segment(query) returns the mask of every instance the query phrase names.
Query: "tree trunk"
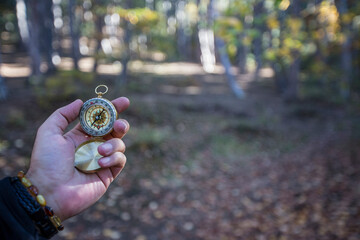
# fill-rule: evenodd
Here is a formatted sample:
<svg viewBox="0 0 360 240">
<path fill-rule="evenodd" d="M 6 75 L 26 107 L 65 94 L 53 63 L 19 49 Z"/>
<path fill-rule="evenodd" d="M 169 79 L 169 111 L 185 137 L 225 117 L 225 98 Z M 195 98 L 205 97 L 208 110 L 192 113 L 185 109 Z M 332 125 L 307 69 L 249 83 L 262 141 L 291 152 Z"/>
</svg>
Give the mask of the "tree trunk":
<svg viewBox="0 0 360 240">
<path fill-rule="evenodd" d="M 124 46 L 125 44 L 124 50 L 125 48 L 123 55 L 121 63 L 122 63 L 122 70 L 118 78 L 117 84 L 120 85 L 126 84 L 128 79 L 128 63 L 130 60 L 131 55 L 130 48 L 130 43 L 132 35 L 132 27 L 131 23 L 127 22 L 126 23 L 124 41 Z"/>
<path fill-rule="evenodd" d="M 55 67 L 52 61 L 52 56 L 54 51 L 52 46 L 53 40 L 54 18 L 52 8 L 52 1 L 45 1 L 41 4 L 39 4 L 39 10 L 41 22 L 42 22 L 41 27 L 40 41 L 41 43 L 42 51 L 44 54 L 45 58 L 48 68 L 47 72 L 51 72 L 55 71 Z"/>
<path fill-rule="evenodd" d="M 117 79 L 116 84 L 118 88 L 122 85 L 127 83 L 128 79 L 128 62 L 130 61 L 131 55 L 130 47 L 130 43 L 132 36 L 132 25 L 130 22 L 126 21 L 125 26 L 125 32 L 123 40 L 125 46 L 124 47 L 124 51 L 122 55 L 123 55 L 121 61 L 122 66 L 122 70 Z M 133 5 L 134 3 L 130 0 L 126 0 L 124 8 L 130 9 Z"/>
<path fill-rule="evenodd" d="M 201 62 L 205 71 L 211 73 L 214 71 L 216 62 L 215 52 L 214 39 L 214 34 L 213 30 L 209 29 L 200 29 L 198 35 L 200 45 L 201 55 Z"/>
<path fill-rule="evenodd" d="M 208 7 L 207 5 L 206 11 L 200 11 L 199 16 L 200 14 L 200 19 L 198 25 L 198 34 L 197 34 L 200 52 L 200 58 L 203 68 L 206 72 L 211 73 L 214 71 L 216 63 L 215 48 L 215 43 L 214 32 L 210 27 L 213 23 L 213 12 L 212 7 L 213 1 L 210 1 Z M 200 1 L 197 2 L 200 9 Z"/>
<path fill-rule="evenodd" d="M 254 79 L 257 80 L 259 75 L 260 69 L 261 69 L 263 65 L 262 60 L 263 49 L 262 42 L 262 34 L 264 31 L 264 21 L 260 20 L 261 18 L 262 20 L 262 15 L 264 14 L 263 1 L 259 1 L 261 2 L 256 3 L 254 7 L 254 26 L 257 31 L 258 31 L 258 34 L 253 41 L 253 48 L 256 64 L 256 71 L 255 69 Z"/>
<path fill-rule="evenodd" d="M 28 23 L 30 31 L 29 32 L 29 37 L 27 42 L 27 46 L 29 54 L 32 60 L 32 76 L 30 82 L 32 84 L 39 84 L 42 80 L 41 64 L 40 41 L 40 29 L 41 23 L 39 17 L 40 17 L 39 8 L 40 2 L 35 0 L 29 0 L 27 5 L 30 11 L 30 15 L 28 18 Z"/>
<path fill-rule="evenodd" d="M 248 73 L 247 62 L 247 56 L 249 52 L 249 48 L 243 43 L 246 36 L 245 29 L 239 35 L 239 41 L 237 57 L 238 61 L 239 70 L 241 74 L 245 74 Z M 245 23 L 244 26 L 246 25 Z"/>
<path fill-rule="evenodd" d="M 100 15 L 102 16 L 97 16 L 95 23 L 96 29 L 96 37 L 97 43 L 96 48 L 94 54 L 94 59 L 93 72 L 96 73 L 98 65 L 98 59 L 99 61 L 98 55 L 101 48 L 102 33 L 102 29 L 104 20 L 104 16 Z"/>
<path fill-rule="evenodd" d="M 289 67 L 288 67 L 286 76 L 287 78 L 287 82 L 286 80 L 287 85 L 285 90 L 283 96 L 286 101 L 294 101 L 298 99 L 298 87 L 300 80 L 300 65 L 301 63 L 300 54 L 299 50 L 295 49 L 293 49 L 291 55 L 293 60 L 292 61 Z M 299 18 L 300 16 L 300 6 L 299 2 L 295 1 L 294 1 L 289 9 L 290 11 L 290 15 L 294 17 Z"/>
<path fill-rule="evenodd" d="M 351 33 L 352 35 L 351 26 L 347 23 L 342 23 L 342 31 L 344 34 L 344 38 L 345 38 L 341 46 L 342 51 L 341 54 L 341 60 L 342 72 L 340 89 L 343 99 L 348 100 L 350 97 L 350 90 L 352 71 L 352 55 L 351 50 L 352 40 Z M 335 1 L 340 16 L 342 16 L 348 13 L 348 5 L 347 0 L 338 0 L 340 1 Z"/>
<path fill-rule="evenodd" d="M 239 86 L 233 73 L 231 69 L 232 65 L 229 58 L 228 54 L 227 54 L 225 42 L 221 39 L 216 37 L 215 40 L 215 45 L 220 57 L 220 60 L 225 69 L 225 73 L 230 87 L 232 91 L 237 98 L 244 98 L 245 94 L 241 87 Z"/>
<path fill-rule="evenodd" d="M 293 54 L 294 59 L 287 71 L 287 86 L 284 92 L 283 98 L 287 101 L 294 101 L 298 99 L 298 85 L 300 81 L 299 79 L 300 75 L 300 63 L 301 63 L 299 54 L 298 52 Z"/>
<path fill-rule="evenodd" d="M 5 101 L 7 99 L 8 95 L 8 89 L 6 85 L 5 79 L 2 76 L 1 71 L 0 73 L 0 101 Z M 2 54 L 1 41 L 0 43 L 0 67 L 2 63 Z"/>
<path fill-rule="evenodd" d="M 70 33 L 72 45 L 72 51 L 71 53 L 74 64 L 74 68 L 77 70 L 79 70 L 78 62 L 80 58 L 79 41 L 78 25 L 76 19 L 76 9 L 75 0 L 69 0 L 68 6 L 69 8 L 69 13 Z"/>
</svg>

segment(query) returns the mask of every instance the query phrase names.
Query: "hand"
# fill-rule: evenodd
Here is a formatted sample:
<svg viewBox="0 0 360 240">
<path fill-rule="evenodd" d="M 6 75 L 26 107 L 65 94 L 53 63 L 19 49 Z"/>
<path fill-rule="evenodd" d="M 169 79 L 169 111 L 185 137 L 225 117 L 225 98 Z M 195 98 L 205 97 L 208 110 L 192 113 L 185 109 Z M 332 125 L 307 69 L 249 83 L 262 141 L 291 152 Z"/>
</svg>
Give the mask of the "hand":
<svg viewBox="0 0 360 240">
<path fill-rule="evenodd" d="M 95 173 L 87 174 L 78 171 L 74 166 L 75 148 L 85 141 L 89 140 L 89 136 L 84 132 L 79 124 L 64 135 L 65 128 L 78 117 L 80 109 L 83 103 L 81 100 L 76 100 L 70 104 L 55 111 L 42 125 L 38 131 L 31 158 L 30 167 L 26 175 L 29 180 L 37 187 L 39 191 L 45 198 L 48 206 L 52 207 L 56 215 L 64 220 L 81 212 L 96 202 L 106 191 L 111 183 L 119 174 L 123 168 L 126 162 L 126 158 L 124 154 L 125 146 L 121 138 L 126 134 L 129 129 L 129 123 L 125 120 L 115 120 L 114 131 L 104 137 L 105 143 L 99 146 L 98 151 L 104 157 L 99 160 L 99 164 L 103 169 Z M 129 105 L 129 100 L 124 97 L 113 100 L 112 102 L 119 113 L 125 110 Z"/>
</svg>

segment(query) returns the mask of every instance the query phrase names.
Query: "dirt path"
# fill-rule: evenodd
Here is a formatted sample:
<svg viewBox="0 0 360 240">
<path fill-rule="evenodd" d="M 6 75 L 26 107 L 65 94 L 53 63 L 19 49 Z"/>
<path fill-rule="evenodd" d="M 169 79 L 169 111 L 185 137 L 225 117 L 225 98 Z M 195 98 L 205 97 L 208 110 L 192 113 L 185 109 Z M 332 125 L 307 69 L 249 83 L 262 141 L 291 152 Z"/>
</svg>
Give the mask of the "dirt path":
<svg viewBox="0 0 360 240">
<path fill-rule="evenodd" d="M 149 64 L 132 74 L 129 85 L 113 95 L 124 94 L 132 101 L 131 108 L 122 115 L 132 124 L 132 130 L 126 137 L 128 163 L 121 176 L 111 187 L 110 191 L 94 206 L 78 216 L 68 220 L 65 224 L 66 229 L 56 239 L 215 239 L 360 239 L 360 206 L 358 202 L 360 192 L 356 185 L 359 181 L 359 149 L 350 136 L 350 119 L 342 107 L 319 103 L 302 102 L 294 104 L 284 103 L 273 90 L 271 80 L 267 78 L 258 82 L 251 82 L 251 76 L 241 76 L 240 81 L 247 93 L 246 99 L 239 101 L 232 96 L 220 72 L 210 75 L 204 74 L 197 64 L 183 63 L 163 66 L 158 64 L 157 71 L 163 67 L 168 72 L 151 72 Z M 48 86 L 44 89 L 27 88 L 22 84 L 24 79 L 13 78 L 8 80 L 11 92 L 9 102 L 0 103 L 1 112 L 6 112 L 6 118 L 1 118 L 0 122 L 3 127 L 0 132 L 0 176 L 13 175 L 20 169 L 26 168 L 37 126 L 56 108 L 77 97 L 85 99 L 91 95 L 83 91 L 73 92 L 61 99 L 51 98 L 50 105 L 44 105 L 42 92 L 61 88 Z M 75 84 L 76 89 L 91 89 L 100 82 L 113 86 L 114 75 L 100 75 L 96 82 L 64 81 L 61 87 L 64 91 Z M 180 74 L 190 68 L 193 74 Z"/>
</svg>

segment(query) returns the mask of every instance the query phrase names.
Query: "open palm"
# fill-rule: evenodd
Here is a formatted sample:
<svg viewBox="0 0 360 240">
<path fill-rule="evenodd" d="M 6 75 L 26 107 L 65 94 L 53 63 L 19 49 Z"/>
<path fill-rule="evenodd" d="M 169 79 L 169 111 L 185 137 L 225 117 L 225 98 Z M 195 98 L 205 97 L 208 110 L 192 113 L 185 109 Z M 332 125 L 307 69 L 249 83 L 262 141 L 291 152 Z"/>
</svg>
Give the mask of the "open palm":
<svg viewBox="0 0 360 240">
<path fill-rule="evenodd" d="M 55 111 L 42 125 L 38 131 L 33 150 L 29 169 L 26 175 L 33 184 L 38 187 L 40 194 L 44 195 L 48 205 L 53 208 L 55 213 L 63 220 L 75 215 L 87 208 L 97 201 L 106 191 L 110 184 L 122 170 L 126 162 L 126 158 L 124 154 L 125 146 L 121 138 L 125 135 L 129 128 L 129 124 L 124 120 L 116 120 L 113 132 L 104 137 L 105 143 L 99 146 L 98 151 L 104 157 L 99 160 L 99 165 L 103 168 L 95 173 L 87 174 L 80 172 L 74 167 L 75 153 L 75 148 L 85 141 L 89 140 L 89 136 L 84 132 L 78 123 L 71 131 L 64 134 L 66 127 L 77 118 L 82 104 L 82 100 L 76 100 L 70 104 Z M 112 101 L 119 114 L 129 106 L 129 99 L 122 97 Z"/>
</svg>

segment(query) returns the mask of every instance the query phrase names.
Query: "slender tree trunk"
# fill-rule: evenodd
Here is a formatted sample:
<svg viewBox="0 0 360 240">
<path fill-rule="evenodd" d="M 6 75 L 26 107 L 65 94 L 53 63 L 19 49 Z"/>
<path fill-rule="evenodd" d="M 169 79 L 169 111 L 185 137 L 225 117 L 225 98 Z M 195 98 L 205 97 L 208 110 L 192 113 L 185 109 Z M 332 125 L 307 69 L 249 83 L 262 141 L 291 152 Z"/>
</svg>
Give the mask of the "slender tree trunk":
<svg viewBox="0 0 360 240">
<path fill-rule="evenodd" d="M 214 38 L 214 34 L 213 30 L 209 29 L 200 29 L 198 33 L 199 43 L 200 43 L 201 57 L 201 62 L 205 71 L 211 73 L 214 71 L 216 62 L 215 51 Z"/>
<path fill-rule="evenodd" d="M 130 22 L 126 21 L 125 26 L 125 32 L 123 40 L 124 44 L 124 50 L 121 62 L 122 64 L 122 70 L 118 77 L 117 78 L 116 84 L 119 88 L 122 85 L 127 83 L 128 79 L 128 62 L 130 61 L 131 55 L 130 47 L 130 43 L 132 36 L 132 25 Z M 125 4 L 125 7 L 129 9 L 133 6 L 133 4 L 132 0 L 127 0 Z"/>
<path fill-rule="evenodd" d="M 249 48 L 243 43 L 246 36 L 246 34 L 244 30 L 239 35 L 239 41 L 237 57 L 238 61 L 239 70 L 241 74 L 244 74 L 248 73 L 247 62 L 247 57 L 249 52 Z M 246 25 L 245 23 L 244 26 Z"/>
<path fill-rule="evenodd" d="M 299 50 L 293 50 L 291 55 L 293 60 L 292 61 L 292 62 L 288 68 L 287 73 L 287 85 L 283 96 L 285 100 L 289 101 L 293 101 L 298 99 L 298 91 L 300 79 L 300 66 L 301 62 L 300 58 L 300 54 Z M 300 17 L 300 6 L 299 2 L 295 1 L 293 1 L 291 7 L 290 6 L 291 16 L 298 18 Z"/>
<path fill-rule="evenodd" d="M 205 71 L 211 73 L 214 71 L 216 63 L 215 48 L 215 43 L 214 32 L 210 27 L 213 23 L 213 21 L 212 0 L 206 8 L 204 6 L 200 6 L 201 2 L 198 0 L 197 4 L 201 10 L 199 13 L 200 17 L 197 34 L 198 41 L 200 52 L 200 60 Z"/>
<path fill-rule="evenodd" d="M 344 40 L 341 46 L 342 51 L 341 54 L 341 63 L 342 69 L 341 84 L 340 88 L 342 97 L 347 100 L 350 98 L 350 90 L 352 71 L 352 55 L 351 50 L 352 40 L 351 33 L 352 35 L 351 26 L 347 23 L 343 23 L 342 26 L 342 31 L 344 34 Z M 348 5 L 347 0 L 337 0 L 339 1 L 335 1 L 340 16 L 342 16 L 348 13 Z"/>
<path fill-rule="evenodd" d="M 76 9 L 75 0 L 69 0 L 68 6 L 69 8 L 70 31 L 72 46 L 72 51 L 71 53 L 74 64 L 74 68 L 77 70 L 79 70 L 78 62 L 80 58 L 79 41 L 78 25 L 76 19 Z"/>
<path fill-rule="evenodd" d="M 299 81 L 300 73 L 300 62 L 301 64 L 299 53 L 297 52 L 293 54 L 292 54 L 294 58 L 293 62 L 292 62 L 287 71 L 287 76 L 286 74 L 287 80 L 287 86 L 284 92 L 283 98 L 288 101 L 293 101 L 298 99 L 298 87 L 300 80 Z"/>
<path fill-rule="evenodd" d="M 217 49 L 220 57 L 220 60 L 225 69 L 225 73 L 230 87 L 232 91 L 237 98 L 244 98 L 245 94 L 241 87 L 237 84 L 236 78 L 231 69 L 232 65 L 229 58 L 228 54 L 227 54 L 225 42 L 221 39 L 219 38 L 215 38 L 216 46 Z"/>
<path fill-rule="evenodd" d="M 229 57 L 227 53 L 226 46 L 225 42 L 221 38 L 215 37 L 215 48 L 219 54 L 220 60 L 225 69 L 225 72 L 228 83 L 233 93 L 236 97 L 240 99 L 245 97 L 245 94 L 243 90 L 236 80 L 236 77 L 232 71 L 232 65 Z M 219 14 L 213 6 L 214 0 L 210 0 L 208 8 L 208 15 L 212 21 L 217 18 Z"/>
<path fill-rule="evenodd" d="M 39 84 L 41 81 L 42 75 L 41 68 L 41 64 L 40 41 L 40 27 L 42 23 L 40 21 L 39 5 L 42 4 L 38 1 L 34 0 L 29 0 L 27 5 L 29 8 L 30 15 L 28 18 L 28 25 L 30 25 L 29 30 L 29 37 L 27 42 L 27 46 L 29 54 L 32 60 L 32 75 L 31 82 L 29 83 L 35 84 Z"/>
<path fill-rule="evenodd" d="M 8 89 L 6 84 L 5 79 L 2 75 L 1 71 L 0 73 L 0 101 L 5 101 L 7 99 L 8 95 Z M 2 63 L 2 54 L 1 41 L 0 43 L 0 67 Z"/>
<path fill-rule="evenodd" d="M 179 55 L 182 59 L 188 59 L 189 57 L 188 50 L 189 48 L 188 41 L 189 43 L 188 36 L 185 34 L 186 20 L 183 16 L 185 15 L 185 5 L 183 4 L 178 4 L 178 7 L 176 8 L 177 24 L 176 36 L 177 38 L 177 51 Z"/>
<path fill-rule="evenodd" d="M 122 70 L 118 78 L 120 79 L 117 81 L 119 85 L 126 84 L 128 80 L 128 63 L 130 60 L 131 55 L 130 48 L 130 43 L 132 35 L 132 29 L 131 23 L 127 22 L 126 23 L 125 31 L 124 42 L 125 48 L 122 59 L 121 64 L 122 62 Z"/>
<path fill-rule="evenodd" d="M 94 54 L 95 55 L 94 58 L 93 72 L 96 73 L 98 65 L 98 59 L 99 61 L 98 55 L 101 48 L 102 32 L 103 22 L 104 16 L 100 15 L 102 16 L 97 16 L 95 23 L 96 29 L 96 37 L 97 43 L 96 48 Z"/>
<path fill-rule="evenodd" d="M 41 4 L 39 4 L 42 24 L 41 39 L 40 38 L 42 48 L 48 68 L 48 72 L 52 72 L 55 71 L 55 67 L 52 61 L 52 56 L 54 51 L 52 46 L 53 40 L 54 18 L 52 8 L 52 1 L 45 1 Z"/>
<path fill-rule="evenodd" d="M 255 4 L 254 9 L 254 26 L 258 33 L 253 42 L 253 49 L 255 57 L 256 65 L 255 73 L 254 75 L 254 79 L 257 80 L 259 75 L 260 69 L 261 69 L 263 65 L 262 60 L 263 49 L 262 42 L 262 34 L 264 31 L 264 23 L 261 19 L 263 14 L 264 14 L 263 1 L 260 1 Z"/>
</svg>

